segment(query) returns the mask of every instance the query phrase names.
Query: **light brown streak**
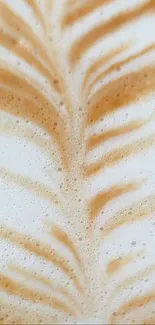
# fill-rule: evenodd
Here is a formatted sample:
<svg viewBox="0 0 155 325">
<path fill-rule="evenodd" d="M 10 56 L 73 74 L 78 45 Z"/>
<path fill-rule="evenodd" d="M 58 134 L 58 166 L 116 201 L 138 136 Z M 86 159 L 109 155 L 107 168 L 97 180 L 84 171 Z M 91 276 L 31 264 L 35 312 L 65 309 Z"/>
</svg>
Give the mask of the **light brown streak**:
<svg viewBox="0 0 155 325">
<path fill-rule="evenodd" d="M 50 66 L 51 71 L 56 72 L 53 62 L 48 56 L 45 50 L 45 46 L 33 31 L 31 27 L 17 14 L 6 5 L 8 4 L 0 2 L 0 14 L 1 18 L 5 24 L 10 30 L 12 33 L 13 31 L 15 35 L 18 35 L 18 39 L 23 40 L 27 40 L 33 49 L 37 50 L 38 55 L 42 58 L 44 62 L 48 63 Z"/>
<path fill-rule="evenodd" d="M 32 280 L 33 282 L 37 281 L 48 288 L 49 289 L 56 292 L 56 293 L 61 294 L 67 299 L 74 305 L 76 306 L 76 310 L 80 310 L 79 307 L 79 305 L 73 296 L 64 288 L 59 285 L 55 285 L 48 279 L 43 276 L 39 275 L 24 269 L 25 268 L 18 267 L 14 265 L 9 265 L 9 269 L 14 272 L 25 278 L 27 280 Z"/>
<path fill-rule="evenodd" d="M 147 305 L 148 303 L 153 302 L 155 301 L 155 293 L 153 292 L 149 292 L 149 293 L 140 297 L 138 297 L 131 299 L 126 303 L 122 305 L 121 305 L 119 309 L 115 311 L 116 315 L 111 316 L 110 324 L 117 324 L 118 320 L 125 314 L 134 310 L 138 308 L 142 308 L 142 307 Z"/>
<path fill-rule="evenodd" d="M 55 148 L 53 147 L 53 143 L 51 138 L 47 138 L 43 135 L 36 132 L 33 128 L 29 127 L 28 128 L 26 122 L 24 126 L 23 122 L 20 126 L 12 120 L 7 120 L 4 124 L 4 121 L 0 126 L 0 130 L 1 134 L 6 134 L 7 136 L 18 137 L 21 139 L 25 139 L 30 141 L 30 144 L 32 144 L 36 146 L 41 149 L 43 153 L 45 153 L 52 162 L 52 164 L 56 169 L 57 167 L 59 162 L 59 158 L 55 155 Z M 50 180 L 52 180 L 51 176 L 52 176 L 50 172 Z M 60 200 L 56 200 L 57 202 Z"/>
<path fill-rule="evenodd" d="M 0 230 L 0 238 L 5 239 L 11 243 L 19 247 L 24 249 L 29 252 L 32 253 L 37 256 L 42 258 L 58 267 L 58 269 L 59 269 L 65 273 L 73 282 L 75 286 L 80 293 L 82 293 L 83 288 L 81 288 L 79 281 L 69 267 L 68 264 L 64 258 L 59 255 L 54 249 L 47 244 L 40 241 L 35 240 L 30 237 L 26 237 L 25 235 L 18 233 L 14 230 L 10 230 L 9 228 L 5 227 L 1 227 Z"/>
<path fill-rule="evenodd" d="M 143 121 L 133 121 L 125 125 L 112 129 L 107 131 L 90 137 L 87 142 L 87 151 L 89 151 L 93 149 L 103 143 L 107 141 L 112 140 L 117 137 L 125 135 L 129 135 L 128 134 L 138 130 L 144 125 L 145 125 L 145 122 Z"/>
<path fill-rule="evenodd" d="M 77 262 L 83 274 L 83 263 L 82 263 L 80 255 L 79 255 L 76 247 L 73 242 L 69 237 L 66 232 L 65 232 L 62 230 L 56 225 L 52 225 L 50 230 L 50 234 L 54 237 L 61 243 L 70 251 Z"/>
<path fill-rule="evenodd" d="M 133 191 L 139 188 L 141 188 L 140 187 L 142 183 L 127 183 L 129 184 L 118 186 L 114 186 L 104 191 L 99 193 L 89 201 L 89 212 L 90 220 L 93 221 L 95 220 L 98 214 L 105 206 L 108 203 L 114 199 L 115 199 L 125 194 Z"/>
<path fill-rule="evenodd" d="M 24 176 L 14 173 L 9 170 L 5 168 L 0 168 L 0 178 L 5 180 L 7 182 L 15 184 L 23 188 L 28 191 L 29 191 L 38 197 L 49 201 L 49 202 L 57 205 L 62 208 L 61 204 L 56 194 L 50 189 L 49 189 L 42 184 L 36 181 L 34 181 Z"/>
<path fill-rule="evenodd" d="M 12 295 L 21 298 L 21 299 L 30 301 L 34 303 L 40 303 L 41 305 L 45 305 L 55 309 L 58 310 L 65 312 L 74 316 L 75 316 L 75 314 L 72 309 L 67 306 L 64 302 L 60 300 L 55 297 L 53 298 L 43 293 L 40 293 L 34 290 L 28 288 L 22 285 L 18 282 L 2 274 L 0 274 L 0 289 L 10 295 Z"/>
<path fill-rule="evenodd" d="M 40 90 L 36 88 L 36 84 L 37 85 L 39 89 L 39 84 L 36 82 L 35 86 L 33 83 L 33 79 L 23 78 L 22 74 L 18 74 L 14 71 L 9 70 L 5 67 L 0 66 L 0 85 L 2 89 L 0 94 L 2 93 L 1 98 L 3 98 L 3 93 L 2 91 L 4 90 L 6 91 L 8 90 L 2 87 L 9 87 L 12 92 L 14 91 L 16 95 L 20 92 L 19 96 L 18 101 L 24 94 L 27 99 L 30 99 L 34 104 L 38 102 L 38 106 L 43 106 L 42 109 L 42 118 L 50 115 L 50 113 L 53 113 L 53 119 L 55 123 L 55 119 L 59 117 L 58 114 L 55 109 L 49 101 L 45 96 Z M 21 93 L 22 96 L 20 96 Z M 39 116 L 39 111 L 38 114 Z"/>
<path fill-rule="evenodd" d="M 6 48 L 13 53 L 14 53 L 19 57 L 21 58 L 26 62 L 33 68 L 33 67 L 37 69 L 49 82 L 49 83 L 56 92 L 61 93 L 61 91 L 59 83 L 55 83 L 56 76 L 54 74 L 50 67 L 46 67 L 39 59 L 36 54 L 35 56 L 31 53 L 29 48 L 21 44 L 17 39 L 17 37 L 12 36 L 3 32 L 4 33 L 0 33 L 0 45 L 4 46 Z"/>
<path fill-rule="evenodd" d="M 38 313 L 33 313 L 30 309 L 28 313 L 25 311 L 24 306 L 21 307 L 20 305 L 16 306 L 15 304 L 10 305 L 9 302 L 5 301 L 2 297 L 0 300 L 1 311 L 0 314 L 1 317 L 0 324 L 7 324 L 11 325 L 16 324 L 20 325 L 23 324 L 23 318 L 26 325 L 27 324 L 32 324 L 36 325 L 39 324 L 40 319 L 44 320 L 47 323 L 49 323 L 49 319 L 50 319 L 51 324 L 57 324 L 57 317 L 52 316 L 51 312 L 50 314 L 50 318 L 46 318 L 48 317 L 47 316 L 43 309 L 37 312 Z M 4 318 L 4 320 L 1 319 Z"/>
<path fill-rule="evenodd" d="M 153 315 L 151 318 L 151 316 L 147 318 L 143 321 L 142 322 L 141 324 L 144 325 L 154 325 L 155 323 L 155 318 Z"/>
<path fill-rule="evenodd" d="M 65 94 L 66 90 L 66 86 L 64 80 L 58 72 L 56 68 L 56 66 L 58 67 L 50 52 L 50 56 L 49 58 L 48 52 L 46 48 L 47 47 L 37 36 L 33 31 L 33 30 L 22 18 L 9 8 L 6 4 L 2 3 L 0 3 L 0 10 L 1 18 L 4 22 L 4 23 L 16 37 L 16 39 L 18 39 L 21 41 L 27 42 L 35 53 L 36 58 L 38 55 L 42 59 L 44 63 L 47 67 L 48 71 L 48 73 L 46 69 L 46 74 L 48 75 L 52 74 L 47 78 L 51 78 L 52 86 L 55 89 L 61 94 L 59 95 Z M 24 55 L 25 59 L 27 58 L 28 61 L 31 61 L 32 59 L 31 55 L 25 49 L 25 53 L 23 53 L 25 48 L 23 45 L 23 50 L 20 49 L 22 55 Z M 33 59 L 33 64 L 36 66 L 40 66 L 40 63 L 38 58 L 38 60 L 39 61 L 34 64 L 34 60 Z M 45 72 L 45 66 L 41 67 Z M 66 104 L 68 105 L 68 101 Z M 66 99 L 66 96 L 62 96 L 65 97 Z"/>
<path fill-rule="evenodd" d="M 110 301 L 120 294 L 121 291 L 122 293 L 122 290 L 130 286 L 134 286 L 134 284 L 136 284 L 139 280 L 143 281 L 145 276 L 146 277 L 149 276 L 154 270 L 155 272 L 155 266 L 152 266 L 142 271 L 137 272 L 136 275 L 129 278 L 127 278 L 124 280 L 119 284 L 117 286 L 113 292 L 111 296 Z"/>
<path fill-rule="evenodd" d="M 33 144 L 41 149 L 47 153 L 50 158 L 50 159 L 54 159 L 53 154 L 54 150 L 51 139 L 45 139 L 47 138 L 40 134 L 38 134 L 32 129 L 34 128 L 29 127 L 25 124 L 26 125 L 21 125 L 20 123 L 20 126 L 13 121 L 12 120 L 10 121 L 6 120 L 8 121 L 4 123 L 4 121 L 0 126 L 0 130 L 1 134 L 5 134 L 10 135 L 13 137 L 19 137 L 20 139 L 24 138 L 27 139 Z"/>
<path fill-rule="evenodd" d="M 69 60 L 72 67 L 75 65 L 77 58 L 80 59 L 84 54 L 91 47 L 104 36 L 105 37 L 111 33 L 115 32 L 126 24 L 128 24 L 137 19 L 143 15 L 147 13 L 152 13 L 155 9 L 155 5 L 154 0 L 150 0 L 146 2 L 139 5 L 135 8 L 130 10 L 126 10 L 125 12 L 121 12 L 114 16 L 106 22 L 104 22 L 91 29 L 81 37 L 81 38 L 74 42 L 69 52 Z"/>
<path fill-rule="evenodd" d="M 94 0 L 88 0 L 84 1 L 84 0 L 83 1 L 81 6 L 76 6 L 75 9 L 71 10 L 71 11 L 69 10 L 70 8 L 68 5 L 67 12 L 63 17 L 61 24 L 62 29 L 68 27 L 68 26 L 77 22 L 83 18 L 87 16 L 92 13 L 103 5 L 108 4 L 114 0 L 98 0 L 94 2 Z"/>
<path fill-rule="evenodd" d="M 125 44 L 121 47 L 118 47 L 113 49 L 108 52 L 103 56 L 98 58 L 96 61 L 92 63 L 86 72 L 84 78 L 82 87 L 82 91 L 85 91 L 87 84 L 91 78 L 92 78 L 95 73 L 96 75 L 96 71 L 113 59 L 118 55 L 125 51 L 125 50 L 129 48 L 129 43 Z"/>
<path fill-rule="evenodd" d="M 107 272 L 108 276 L 110 276 L 117 272 L 125 266 L 132 262 L 133 261 L 133 257 L 132 254 L 127 254 L 129 255 L 125 256 L 121 259 L 114 259 L 109 262 L 106 268 L 106 274 Z"/>
<path fill-rule="evenodd" d="M 109 153 L 105 155 L 102 159 L 95 163 L 90 164 L 85 166 L 85 177 L 88 177 L 93 176 L 108 167 L 108 168 L 113 166 L 117 163 L 121 162 L 123 159 L 142 152 L 145 150 L 150 148 L 155 145 L 155 136 L 154 134 L 144 138 L 143 138 L 132 143 L 126 145 L 119 149 L 116 149 Z"/>
<path fill-rule="evenodd" d="M 87 123 L 89 125 L 96 122 L 101 118 L 119 110 L 128 105 L 134 102 L 137 102 L 144 97 L 150 93 L 155 90 L 155 67 L 150 65 L 145 67 L 138 71 L 130 72 L 120 77 L 115 80 L 110 81 L 109 84 L 104 85 L 95 93 L 90 101 Z"/>
<path fill-rule="evenodd" d="M 0 98 L 1 110 L 8 112 L 16 116 L 20 116 L 21 118 L 29 120 L 36 125 L 40 127 L 50 134 L 54 138 L 58 145 L 58 148 L 61 154 L 62 160 L 64 167 L 67 167 L 67 163 L 68 155 L 67 150 L 68 142 L 66 134 L 66 124 L 62 117 L 60 116 L 52 105 L 44 95 L 31 84 L 20 76 L 17 75 L 10 71 L 0 68 L 0 82 L 4 84 L 11 89 L 9 89 L 0 87 Z"/>
<path fill-rule="evenodd" d="M 37 5 L 36 4 L 35 0 L 24 0 L 31 9 L 33 13 L 37 20 L 40 24 L 43 29 L 44 30 L 45 30 L 45 26 L 46 26 L 42 15 Z"/>
<path fill-rule="evenodd" d="M 111 218 L 104 224 L 104 228 L 102 233 L 103 237 L 104 238 L 109 235 L 114 231 L 123 226 L 126 226 L 133 223 L 144 220 L 146 218 L 152 214 L 155 210 L 155 196 L 150 196 L 146 197 L 141 201 L 137 203 L 130 206 L 125 209 L 119 211 Z"/>
<path fill-rule="evenodd" d="M 132 61 L 142 57 L 144 55 L 150 52 L 154 49 L 155 49 L 155 45 L 153 44 L 144 49 L 128 57 L 123 60 L 118 61 L 113 64 L 98 75 L 89 86 L 88 89 L 88 93 L 91 93 L 92 88 L 100 81 L 104 78 L 111 73 L 122 69 L 124 65 L 125 65 L 132 62 Z"/>
</svg>

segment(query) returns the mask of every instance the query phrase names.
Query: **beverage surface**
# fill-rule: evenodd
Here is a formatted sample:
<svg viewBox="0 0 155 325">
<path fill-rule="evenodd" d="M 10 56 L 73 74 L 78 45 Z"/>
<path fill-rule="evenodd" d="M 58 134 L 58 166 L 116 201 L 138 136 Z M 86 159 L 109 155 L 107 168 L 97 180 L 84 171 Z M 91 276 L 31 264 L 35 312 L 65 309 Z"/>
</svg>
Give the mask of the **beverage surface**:
<svg viewBox="0 0 155 325">
<path fill-rule="evenodd" d="M 155 324 L 155 289 L 154 285 L 155 263 L 155 97 L 155 0 L 149 0 L 19 0 L 0 0 L 0 199 L 0 250 L 1 254 L 0 277 L 0 324 Z"/>
</svg>

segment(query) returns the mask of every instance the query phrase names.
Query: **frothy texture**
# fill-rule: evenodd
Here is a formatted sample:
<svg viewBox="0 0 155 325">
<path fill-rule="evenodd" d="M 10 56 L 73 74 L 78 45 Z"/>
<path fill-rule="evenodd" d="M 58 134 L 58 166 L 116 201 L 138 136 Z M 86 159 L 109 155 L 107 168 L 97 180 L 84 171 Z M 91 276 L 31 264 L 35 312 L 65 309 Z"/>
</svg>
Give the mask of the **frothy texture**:
<svg viewBox="0 0 155 325">
<path fill-rule="evenodd" d="M 154 214 L 155 200 L 154 185 L 155 181 L 154 170 L 155 145 L 154 126 L 154 108 L 155 68 L 154 64 L 155 44 L 153 39 L 155 4 L 153 0 L 136 0 L 134 4 L 128 0 L 124 2 L 117 0 L 65 0 L 35 0 L 7 1 L 1 0 L 0 7 L 0 114 L 1 119 L 0 132 L 0 176 L 1 180 L 0 189 L 1 200 L 0 217 L 0 245 L 1 257 L 0 280 L 0 324 L 72 324 L 153 324 L 155 320 L 154 311 L 155 293 L 153 287 L 154 267 Z"/>
</svg>

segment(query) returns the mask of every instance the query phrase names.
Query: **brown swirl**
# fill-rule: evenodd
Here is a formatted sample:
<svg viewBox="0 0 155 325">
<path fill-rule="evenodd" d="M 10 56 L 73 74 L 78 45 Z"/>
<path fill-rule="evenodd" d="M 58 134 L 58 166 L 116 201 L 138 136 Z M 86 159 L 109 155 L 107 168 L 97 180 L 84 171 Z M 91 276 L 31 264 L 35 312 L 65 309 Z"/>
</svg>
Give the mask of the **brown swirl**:
<svg viewBox="0 0 155 325">
<path fill-rule="evenodd" d="M 0 6 L 0 12 L 1 18 L 4 24 L 5 28 L 14 33 L 14 35 L 17 35 L 20 40 L 27 40 L 28 44 L 30 44 L 32 48 L 37 50 L 37 54 L 42 58 L 42 60 L 50 64 L 50 71 L 56 74 L 56 70 L 53 63 L 51 58 L 48 57 L 47 52 L 45 49 L 44 45 L 41 41 L 33 31 L 31 27 L 17 14 L 16 15 L 15 11 L 11 10 L 7 4 L 1 1 Z"/>
<path fill-rule="evenodd" d="M 122 258 L 113 259 L 113 260 L 109 262 L 106 268 L 106 271 L 109 276 L 110 276 L 117 272 L 126 265 L 132 262 L 133 261 L 133 257 L 132 254 L 128 254 L 128 255 Z"/>
<path fill-rule="evenodd" d="M 117 137 L 129 134 L 137 130 L 141 127 L 146 124 L 146 120 L 145 122 L 141 121 L 133 121 L 129 123 L 122 126 L 117 127 L 112 129 L 90 137 L 87 142 L 87 150 L 89 151 L 93 149 L 103 143 L 107 141 L 112 140 Z"/>
<path fill-rule="evenodd" d="M 101 69 L 101 67 L 108 63 L 120 54 L 124 52 L 129 48 L 130 44 L 131 43 L 127 43 L 125 44 L 121 47 L 120 46 L 113 49 L 107 52 L 107 53 L 100 57 L 91 64 L 88 68 L 84 76 L 84 78 L 82 88 L 82 93 L 87 87 L 87 86 L 92 78 L 96 72 L 97 71 Z"/>
<path fill-rule="evenodd" d="M 21 175 L 13 173 L 7 169 L 4 168 L 0 168 L 0 178 L 4 179 L 5 180 L 9 183 L 12 183 L 25 189 L 32 193 L 37 197 L 47 200 L 51 203 L 58 204 L 61 208 L 61 203 L 59 199 L 55 193 L 50 189 L 46 188 L 43 184 L 41 184 L 38 182 L 33 181 Z"/>
<path fill-rule="evenodd" d="M 104 36 L 104 37 L 111 33 L 116 32 L 119 28 L 123 27 L 128 24 L 137 19 L 143 15 L 150 12 L 150 13 L 154 12 L 155 8 L 155 4 L 153 0 L 148 0 L 148 1 L 139 5 L 133 9 L 125 11 L 126 12 L 121 12 L 115 16 L 114 16 L 106 22 L 104 22 L 91 29 L 73 44 L 69 52 L 69 60 L 72 67 L 74 67 L 74 66 L 77 61 L 78 57 L 78 61 L 90 47 L 91 47 Z"/>
<path fill-rule="evenodd" d="M 75 0 L 75 7 L 73 10 L 68 10 L 69 9 L 70 9 L 70 4 L 71 6 L 72 2 L 68 4 L 67 2 L 67 6 L 67 11 L 62 20 L 61 23 L 62 28 L 66 28 L 69 25 L 73 24 L 80 20 L 86 16 L 90 13 L 91 13 L 95 10 L 96 10 L 102 6 L 109 3 L 113 1 L 114 0 L 99 0 L 96 2 L 95 2 L 92 0 L 83 0 L 82 3 L 82 5 L 77 5 L 77 3 Z M 74 5 L 74 2 L 73 3 Z"/>
<path fill-rule="evenodd" d="M 61 294 L 63 298 L 65 298 L 69 304 L 69 305 L 73 305 L 74 309 L 77 311 L 81 311 L 81 308 L 78 302 L 72 294 L 64 288 L 59 285 L 55 285 L 52 281 L 39 274 L 35 274 L 32 272 L 23 268 L 15 266 L 16 265 L 8 265 L 10 271 L 11 269 L 12 273 L 18 274 L 23 277 L 23 279 L 27 281 L 30 280 L 34 283 L 36 282 L 40 284 L 40 283 L 49 289 L 50 289 L 54 296 L 56 294 Z"/>
<path fill-rule="evenodd" d="M 63 246 L 67 248 L 72 254 L 74 258 L 78 264 L 83 274 L 83 264 L 81 260 L 81 258 L 73 242 L 66 233 L 67 232 L 62 231 L 57 225 L 52 225 L 51 228 L 50 232 L 52 236 L 58 240 L 59 242 L 63 244 Z"/>
<path fill-rule="evenodd" d="M 148 277 L 149 275 L 153 276 L 153 274 L 152 274 L 155 270 L 155 266 L 151 266 L 141 271 L 138 271 L 134 276 L 125 278 L 125 280 L 121 281 L 122 282 L 118 284 L 112 293 L 112 297 L 110 299 L 112 298 L 113 299 L 121 294 L 121 291 L 126 288 L 133 286 L 134 287 L 138 281 L 141 281 Z"/>
<path fill-rule="evenodd" d="M 58 321 L 57 317 L 52 315 L 52 313 L 51 313 L 48 318 L 44 311 L 42 311 L 37 313 L 37 314 L 31 311 L 30 310 L 28 314 L 27 311 L 27 310 L 19 305 L 17 307 L 15 304 L 11 305 L 5 300 L 4 299 L 0 299 L 1 308 L 0 317 L 0 324 L 19 324 L 19 325 L 23 324 L 23 318 L 26 325 L 27 324 L 36 324 L 36 325 L 43 322 L 44 319 L 46 319 L 46 322 L 53 324 L 57 324 L 59 322 Z"/>
<path fill-rule="evenodd" d="M 123 226 L 139 221 L 143 220 L 153 213 L 155 208 L 154 209 L 155 196 L 153 195 L 151 196 L 146 197 L 141 201 L 140 201 L 137 203 L 130 206 L 123 210 L 121 210 L 114 215 L 114 217 L 105 223 L 103 232 L 103 236 L 107 236 L 108 235 L 115 230 L 122 226 Z"/>
<path fill-rule="evenodd" d="M 118 186 L 114 186 L 107 190 L 100 193 L 99 193 L 90 200 L 89 204 L 90 218 L 93 222 L 99 212 L 103 209 L 104 209 L 105 205 L 111 201 L 112 200 L 117 198 L 126 193 L 131 192 L 139 188 L 140 188 L 141 184 L 136 183 L 138 184 L 129 183 L 129 184 Z"/>
<path fill-rule="evenodd" d="M 48 155 L 49 159 L 54 159 L 54 154 L 53 156 L 54 150 L 51 140 L 45 136 L 39 133 L 37 134 L 34 130 L 32 126 L 27 126 L 30 124 L 25 122 L 22 124 L 16 123 L 16 121 L 13 121 L 8 118 L 7 120 L 0 125 L 0 130 L 1 134 L 6 134 L 13 137 L 18 137 L 21 139 L 26 139 L 30 141 L 30 143 L 34 144 L 34 145 L 42 150 Z"/>
<path fill-rule="evenodd" d="M 24 0 L 27 5 L 28 3 L 28 5 L 31 9 L 33 13 L 36 18 L 36 19 L 40 24 L 44 31 L 46 26 L 44 19 L 44 18 L 41 13 L 35 1 L 33 0 Z"/>
<path fill-rule="evenodd" d="M 63 164 L 67 167 L 67 157 L 66 153 L 68 145 L 68 142 L 66 136 L 66 124 L 62 117 L 58 114 L 54 107 L 48 100 L 40 91 L 24 78 L 16 73 L 10 71 L 3 67 L 0 70 L 0 82 L 9 88 L 1 87 L 0 98 L 1 110 L 11 113 L 13 115 L 24 119 L 30 121 L 40 127 L 52 136 L 55 140 L 59 146 L 62 157 Z"/>
<path fill-rule="evenodd" d="M 15 245 L 18 247 L 22 248 L 31 253 L 42 258 L 51 263 L 55 265 L 70 278 L 73 282 L 78 291 L 82 293 L 83 289 L 80 284 L 79 280 L 75 275 L 74 273 L 68 265 L 67 261 L 57 253 L 50 246 L 45 243 L 38 241 L 33 238 L 24 236 L 24 235 L 19 233 L 14 230 L 11 230 L 6 227 L 1 227 L 0 232 L 0 238 L 6 239 L 6 240 Z"/>
<path fill-rule="evenodd" d="M 136 102 L 141 99 L 145 96 L 154 91 L 155 87 L 155 82 L 154 84 L 155 76 L 155 66 L 147 66 L 138 71 L 130 72 L 120 77 L 115 80 L 110 81 L 107 85 L 104 86 L 95 93 L 90 101 L 88 119 L 88 124 L 91 124 L 95 122 L 99 121 L 99 119 L 118 110 L 131 103 Z M 113 96 L 110 95 L 113 94 Z M 106 107 L 105 105 L 106 102 Z"/>
<path fill-rule="evenodd" d="M 119 309 L 114 312 L 112 318 L 111 316 L 110 324 L 116 324 L 122 316 L 123 316 L 127 313 L 139 308 L 143 308 L 142 307 L 147 305 L 150 302 L 154 302 L 155 300 L 155 294 L 152 290 L 145 295 L 131 299 L 126 303 L 122 305 L 121 306 Z"/>
<path fill-rule="evenodd" d="M 2 44 L 3 42 L 5 47 L 12 51 L 27 62 L 29 64 L 33 66 L 41 72 L 46 77 L 50 84 L 52 88 L 52 90 L 56 90 L 58 94 L 62 96 L 63 100 L 65 99 L 66 103 L 66 109 L 69 109 L 70 103 L 68 103 L 68 98 L 66 94 L 66 85 L 63 78 L 60 73 L 59 68 L 58 62 L 56 62 L 56 56 L 54 61 L 53 58 L 56 55 L 54 50 L 52 54 L 50 48 L 50 57 L 48 54 L 47 47 L 47 43 L 42 42 L 40 38 L 38 37 L 24 20 L 7 6 L 4 2 L 0 2 L 0 10 L 2 21 Z M 47 14 L 48 12 L 48 5 L 50 10 L 52 10 L 52 0 L 50 2 L 47 0 L 45 2 L 45 8 L 47 5 Z M 29 1 L 31 5 L 32 8 L 32 1 Z M 10 28 L 10 23 L 11 25 L 11 31 Z M 5 29 L 8 31 L 3 31 Z"/>
<path fill-rule="evenodd" d="M 3 46 L 10 51 L 22 59 L 27 63 L 31 65 L 37 70 L 41 73 L 42 77 L 43 75 L 49 83 L 53 89 L 59 93 L 61 92 L 60 86 L 58 82 L 56 82 L 56 79 L 54 70 L 52 74 L 52 68 L 51 64 L 48 64 L 44 65 L 39 58 L 30 51 L 29 46 L 25 46 L 20 42 L 18 40 L 18 36 L 13 36 L 5 32 L 1 32 L 0 34 L 1 44 Z"/>
<path fill-rule="evenodd" d="M 88 93 L 91 93 L 91 91 L 94 85 L 95 85 L 103 78 L 104 78 L 110 74 L 110 73 L 121 70 L 126 64 L 130 63 L 135 60 L 142 57 L 148 53 L 155 49 L 155 45 L 153 44 L 152 44 L 140 51 L 122 60 L 119 60 L 115 62 L 115 63 L 111 65 L 97 76 L 89 85 L 88 90 L 87 88 Z"/>
<path fill-rule="evenodd" d="M 22 286 L 16 281 L 7 276 L 0 274 L 0 288 L 2 291 L 14 296 L 21 298 L 21 299 L 30 301 L 36 303 L 41 303 L 42 305 L 46 305 L 53 308 L 58 310 L 63 311 L 72 315 L 75 316 L 75 315 L 72 309 L 68 307 L 65 303 L 55 297 L 53 297 L 53 298 L 49 296 L 31 289 L 29 289 L 23 285 Z"/>
<path fill-rule="evenodd" d="M 121 161 L 125 158 L 130 157 L 130 156 L 135 154 L 136 153 L 141 152 L 146 149 L 155 145 L 155 138 L 154 133 L 153 135 L 146 137 L 145 138 L 138 141 L 136 141 L 130 144 L 126 145 L 120 149 L 116 149 L 111 152 L 107 154 L 97 162 L 85 166 L 85 176 L 87 177 L 92 176 L 100 172 L 105 168 L 107 167 L 111 167 L 115 164 Z"/>
<path fill-rule="evenodd" d="M 136 259 L 140 257 L 144 254 L 144 249 L 140 249 L 142 250 L 135 252 L 137 253 L 129 253 L 112 260 L 107 264 L 106 268 L 106 272 L 109 277 L 115 275 L 116 275 L 117 272 L 122 271 L 123 268 L 134 261 Z M 117 288 L 112 294 L 112 297 L 111 295 L 110 299 L 114 299 L 114 292 L 116 293 Z M 123 280 L 121 283 L 121 288 L 123 288 Z M 126 284 L 125 280 L 124 283 Z M 120 287 L 119 288 L 120 290 Z"/>
</svg>

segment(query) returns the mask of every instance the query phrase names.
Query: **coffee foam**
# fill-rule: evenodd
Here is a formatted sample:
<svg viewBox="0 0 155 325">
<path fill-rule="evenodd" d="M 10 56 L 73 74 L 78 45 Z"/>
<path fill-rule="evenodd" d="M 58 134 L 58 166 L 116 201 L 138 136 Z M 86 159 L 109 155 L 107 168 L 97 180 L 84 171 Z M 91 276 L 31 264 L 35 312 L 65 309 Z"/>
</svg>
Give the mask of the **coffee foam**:
<svg viewBox="0 0 155 325">
<path fill-rule="evenodd" d="M 1 209 L 0 236 L 1 264 L 0 277 L 1 323 L 34 323 L 74 323 L 79 324 L 90 323 L 153 323 L 154 294 L 153 290 L 154 258 L 154 183 L 154 46 L 152 38 L 152 31 L 154 27 L 154 1 L 138 1 L 133 5 L 130 1 L 122 2 L 116 1 L 117 6 L 113 6 L 113 1 L 88 1 L 82 2 L 58 1 L 45 2 L 44 6 L 35 1 L 21 1 L 21 8 L 16 2 L 2 1 L 0 6 L 1 24 L 0 52 L 1 60 L 0 74 L 1 90 L 0 97 L 1 113 L 1 161 L 0 172 L 1 182 L 0 193 L 2 198 Z"/>
</svg>

